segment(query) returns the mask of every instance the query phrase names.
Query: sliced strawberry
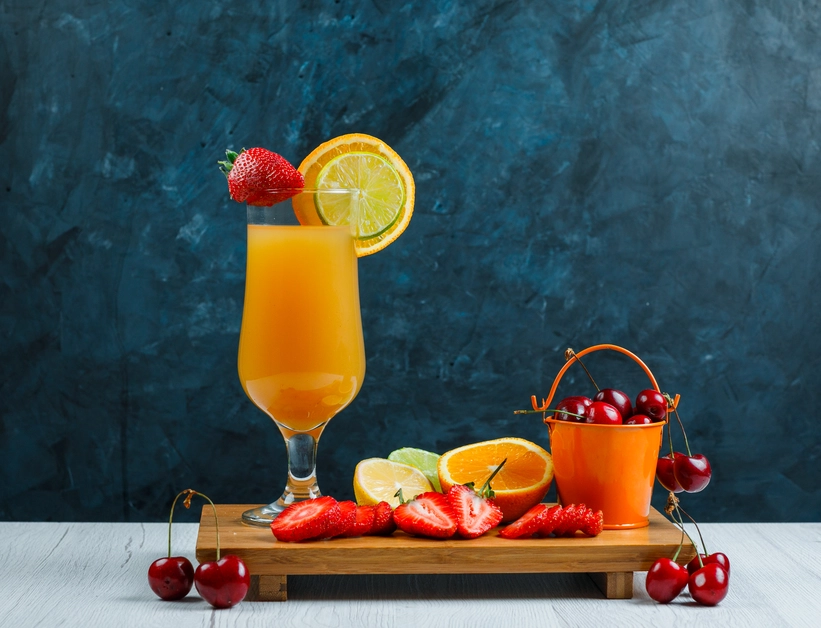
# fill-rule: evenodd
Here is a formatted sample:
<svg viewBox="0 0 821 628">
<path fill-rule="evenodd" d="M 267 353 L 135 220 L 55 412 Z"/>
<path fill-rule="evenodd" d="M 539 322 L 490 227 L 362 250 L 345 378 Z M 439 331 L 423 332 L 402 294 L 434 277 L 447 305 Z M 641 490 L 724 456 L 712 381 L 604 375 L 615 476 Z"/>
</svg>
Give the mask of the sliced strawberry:
<svg viewBox="0 0 821 628">
<path fill-rule="evenodd" d="M 563 508 L 560 519 L 554 529 L 553 534 L 558 537 L 568 535 L 573 535 L 580 526 L 577 516 L 579 512 L 579 505 L 571 504 Z"/>
<path fill-rule="evenodd" d="M 355 523 L 357 506 L 355 502 L 347 500 L 339 502 L 340 516 L 336 523 L 328 528 L 326 531 L 316 537 L 317 540 L 334 538 L 341 535 L 351 527 Z"/>
<path fill-rule="evenodd" d="M 323 533 L 330 527 L 336 524 L 341 514 L 338 502 L 332 497 L 327 496 L 295 503 L 283 510 L 271 524 L 271 530 L 278 541 L 295 542 L 313 538 Z"/>
<path fill-rule="evenodd" d="M 593 512 L 592 509 L 587 509 L 587 511 L 583 517 L 581 529 L 584 534 L 590 536 L 596 536 L 603 531 L 603 514 L 601 510 Z"/>
<path fill-rule="evenodd" d="M 464 538 L 477 538 L 498 525 L 504 516 L 501 510 L 491 499 L 486 499 L 478 494 L 471 485 L 453 485 L 447 493 L 447 498 L 456 516 L 458 534 Z"/>
<path fill-rule="evenodd" d="M 373 535 L 387 536 L 393 533 L 397 529 L 393 519 L 393 510 L 388 502 L 380 501 L 374 508 L 374 521 L 371 529 L 368 534 Z"/>
<path fill-rule="evenodd" d="M 219 162 L 221 169 L 228 179 L 229 192 L 232 199 L 238 202 L 245 202 L 249 205 L 260 206 L 270 206 L 297 194 L 304 186 L 304 176 L 281 156 L 263 148 L 253 148 L 247 150 L 243 149 L 239 154 L 232 151 L 226 151 L 226 161 Z"/>
<path fill-rule="evenodd" d="M 546 504 L 541 503 L 534 506 L 518 519 L 500 530 L 499 536 L 503 538 L 512 539 L 531 536 L 538 531 L 539 531 L 545 516 L 548 512 L 549 508 Z"/>
<path fill-rule="evenodd" d="M 410 534 L 435 538 L 450 538 L 456 533 L 457 529 L 456 517 L 450 505 L 446 496 L 438 492 L 430 491 L 421 494 L 411 501 L 400 504 L 394 511 L 393 515 L 396 526 L 403 531 Z"/>
<path fill-rule="evenodd" d="M 342 537 L 353 537 L 365 535 L 371 530 L 374 520 L 374 506 L 360 505 L 356 507 L 354 524 L 347 529 L 347 530 L 338 536 Z"/>
<path fill-rule="evenodd" d="M 540 536 L 544 537 L 549 536 L 562 521 L 562 507 L 558 505 L 554 505 L 548 509 L 538 531 Z"/>
</svg>

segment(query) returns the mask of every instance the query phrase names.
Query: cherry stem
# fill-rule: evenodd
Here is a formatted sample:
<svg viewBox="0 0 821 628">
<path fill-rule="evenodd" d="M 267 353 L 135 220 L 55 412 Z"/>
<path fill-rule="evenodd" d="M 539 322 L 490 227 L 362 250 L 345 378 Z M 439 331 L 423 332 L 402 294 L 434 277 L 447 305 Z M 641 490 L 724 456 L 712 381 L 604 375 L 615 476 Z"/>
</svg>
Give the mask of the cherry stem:
<svg viewBox="0 0 821 628">
<path fill-rule="evenodd" d="M 683 548 L 684 540 L 685 536 L 684 531 L 682 528 L 682 532 L 679 546 L 676 551 L 672 559 L 674 563 L 675 562 L 676 562 L 680 553 Z"/>
<path fill-rule="evenodd" d="M 675 415 L 681 430 L 684 438 L 685 446 L 688 456 L 692 456 L 685 428 L 677 410 L 677 407 L 673 406 L 673 401 L 671 397 L 666 393 L 662 393 L 668 402 L 668 406 L 672 407 L 673 411 Z"/>
<path fill-rule="evenodd" d="M 586 418 L 584 415 L 573 413 L 566 410 L 562 410 L 550 408 L 542 410 L 515 410 L 513 414 L 533 414 L 540 413 L 544 415 L 550 412 L 555 413 L 560 413 L 565 414 L 579 418 L 583 419 Z"/>
<path fill-rule="evenodd" d="M 692 522 L 695 526 L 699 536 L 701 542 L 701 546 L 705 554 L 708 554 L 707 548 L 703 538 L 703 536 L 698 525 L 692 516 L 691 516 L 682 508 L 677 504 L 676 507 L 677 510 L 687 516 Z M 701 559 L 699 556 L 699 561 L 701 564 Z"/>
<path fill-rule="evenodd" d="M 173 516 L 176 504 L 179 498 L 190 489 L 186 489 L 186 491 L 178 493 L 172 503 L 170 511 L 168 533 L 168 558 L 171 558 L 171 537 Z"/>
<path fill-rule="evenodd" d="M 565 357 L 566 361 L 572 358 L 578 361 L 584 370 L 590 380 L 599 393 L 600 389 L 596 383 L 592 376 L 582 361 L 575 353 L 570 347 L 565 352 Z"/>
<path fill-rule="evenodd" d="M 675 511 L 678 516 L 678 521 L 673 517 L 676 522 L 682 531 L 683 534 L 687 536 L 694 549 L 700 565 L 703 567 L 702 559 L 698 550 L 698 547 L 690 536 L 685 530 L 684 525 L 683 518 L 681 517 L 681 513 L 676 501 Z M 677 550 L 676 555 L 673 560 L 677 558 L 681 549 L 681 545 L 678 552 Z"/>
<path fill-rule="evenodd" d="M 186 497 L 184 501 L 184 505 L 187 509 L 190 508 L 192 497 L 196 495 L 201 497 L 208 501 L 213 510 L 215 520 L 216 538 L 216 560 L 220 561 L 220 541 L 218 517 L 215 505 L 211 499 L 204 494 L 192 489 L 187 489 L 178 494 L 177 499 L 181 494 L 186 494 Z M 169 557 L 170 555 L 170 540 L 169 542 Z"/>
</svg>

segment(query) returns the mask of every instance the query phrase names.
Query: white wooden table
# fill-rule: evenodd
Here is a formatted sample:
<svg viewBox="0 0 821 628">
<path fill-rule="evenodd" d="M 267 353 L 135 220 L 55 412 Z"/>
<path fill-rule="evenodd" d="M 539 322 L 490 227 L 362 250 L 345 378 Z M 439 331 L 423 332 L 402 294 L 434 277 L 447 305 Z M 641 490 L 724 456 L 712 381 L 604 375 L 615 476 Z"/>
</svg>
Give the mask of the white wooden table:
<svg viewBox="0 0 821 628">
<path fill-rule="evenodd" d="M 174 626 L 251 626 L 268 627 L 351 626 L 447 628 L 493 626 L 537 627 L 564 626 L 700 626 L 821 626 L 821 524 L 706 524 L 701 526 L 710 550 L 725 552 L 731 559 L 732 571 L 729 596 L 713 609 L 695 604 L 686 592 L 670 605 L 655 604 L 645 593 L 643 572 L 635 575 L 633 600 L 606 600 L 587 575 L 431 576 L 348 576 L 290 577 L 288 602 L 243 602 L 232 609 L 215 611 L 193 591 L 180 602 L 162 602 L 149 590 L 146 573 L 151 561 L 166 554 L 167 524 L 0 522 L 0 626 L 14 628 L 34 626 Z M 197 524 L 174 524 L 174 553 L 188 556 L 194 563 Z"/>
</svg>

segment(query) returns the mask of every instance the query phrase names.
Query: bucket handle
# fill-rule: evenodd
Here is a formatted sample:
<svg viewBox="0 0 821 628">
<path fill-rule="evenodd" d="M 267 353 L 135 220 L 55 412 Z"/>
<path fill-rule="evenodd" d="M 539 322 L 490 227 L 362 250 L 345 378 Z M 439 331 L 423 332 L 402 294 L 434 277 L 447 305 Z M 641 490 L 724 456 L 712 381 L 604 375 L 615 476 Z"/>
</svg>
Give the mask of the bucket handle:
<svg viewBox="0 0 821 628">
<path fill-rule="evenodd" d="M 535 395 L 531 396 L 531 401 L 534 411 L 546 412 L 550 408 L 550 404 L 555 394 L 557 388 L 564 374 L 578 359 L 588 354 L 601 350 L 612 350 L 623 354 L 633 359 L 644 371 L 656 391 L 662 393 L 655 378 L 650 370 L 642 360 L 636 355 L 630 351 L 622 347 L 611 344 L 599 344 L 587 348 L 577 353 L 568 347 L 565 353 L 566 364 L 562 368 L 557 375 L 553 383 L 547 398 L 543 400 L 541 405 L 537 404 L 537 399 Z M 672 401 L 671 405 L 668 400 L 668 407 L 667 414 L 678 405 L 680 395 L 676 394 Z M 666 423 L 667 417 L 664 418 Z"/>
</svg>

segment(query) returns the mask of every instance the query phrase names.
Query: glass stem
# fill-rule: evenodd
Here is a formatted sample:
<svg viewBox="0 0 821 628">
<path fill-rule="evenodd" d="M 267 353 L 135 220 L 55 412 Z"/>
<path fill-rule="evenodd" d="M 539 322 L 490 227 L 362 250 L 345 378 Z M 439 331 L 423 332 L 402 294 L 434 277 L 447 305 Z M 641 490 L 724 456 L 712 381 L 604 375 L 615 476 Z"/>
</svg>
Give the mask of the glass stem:
<svg viewBox="0 0 821 628">
<path fill-rule="evenodd" d="M 318 442 L 318 437 L 310 433 L 294 433 L 285 437 L 288 456 L 288 481 L 284 492 L 279 501 L 285 505 L 298 501 L 320 497 L 321 495 L 316 478 L 316 458 Z"/>
</svg>

